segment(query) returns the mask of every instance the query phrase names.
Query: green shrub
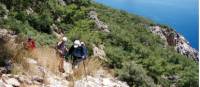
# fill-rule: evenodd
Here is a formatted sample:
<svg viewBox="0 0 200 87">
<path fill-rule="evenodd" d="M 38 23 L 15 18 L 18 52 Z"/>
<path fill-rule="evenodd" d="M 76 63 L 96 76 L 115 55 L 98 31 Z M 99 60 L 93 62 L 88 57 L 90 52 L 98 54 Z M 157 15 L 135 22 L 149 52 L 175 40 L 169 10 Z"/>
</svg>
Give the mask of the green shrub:
<svg viewBox="0 0 200 87">
<path fill-rule="evenodd" d="M 46 14 L 41 15 L 40 16 L 38 15 L 34 15 L 29 17 L 29 20 L 28 20 L 31 26 L 35 28 L 34 29 L 38 30 L 37 31 L 46 33 L 50 34 L 51 32 L 50 26 L 52 25 L 53 21 L 53 20 L 50 15 Z"/>
<path fill-rule="evenodd" d="M 120 79 L 127 82 L 130 86 L 137 87 L 156 87 L 156 86 L 153 79 L 151 77 L 147 76 L 146 72 L 141 65 L 139 65 L 132 61 L 133 62 L 125 62 L 123 68 L 120 70 L 118 70 L 119 73 L 118 74 Z"/>
<path fill-rule="evenodd" d="M 105 46 L 105 50 L 108 60 L 106 63 L 110 68 L 113 68 L 120 79 L 126 81 L 130 86 L 153 87 L 157 86 L 168 87 L 175 83 L 179 87 L 198 87 L 198 66 L 195 62 L 190 59 L 183 56 L 175 52 L 173 47 L 165 46 L 165 43 L 159 37 L 152 34 L 148 29 L 149 26 L 158 25 L 150 20 L 144 18 L 137 15 L 127 13 L 127 12 L 114 9 L 92 2 L 89 0 L 77 0 L 73 3 L 69 3 L 65 6 L 60 5 L 56 0 L 3 0 L 1 3 L 6 5 L 10 11 L 8 14 L 8 19 L 0 20 L 0 27 L 13 30 L 17 32 L 20 35 L 27 37 L 29 36 L 34 38 L 37 42 L 37 46 L 54 46 L 58 40 L 51 33 L 50 25 L 55 24 L 59 27 L 58 28 L 63 30 L 65 34 L 69 39 L 69 46 L 71 46 L 73 40 L 78 39 L 85 42 L 89 50 L 89 54 L 92 55 L 92 43 L 97 45 L 102 44 Z M 97 31 L 94 21 L 88 19 L 88 13 L 91 9 L 96 10 L 99 19 L 107 24 L 110 31 L 110 33 L 105 33 Z M 27 15 L 25 11 L 29 6 L 34 10 L 34 14 Z M 174 81 L 163 77 L 168 77 L 171 76 L 175 76 L 180 77 Z M 3 11 L 0 5 L 0 16 L 5 14 L 4 9 Z M 60 22 L 55 21 L 57 17 L 62 17 Z M 159 25 L 160 26 L 166 28 L 170 27 L 163 25 Z"/>
</svg>

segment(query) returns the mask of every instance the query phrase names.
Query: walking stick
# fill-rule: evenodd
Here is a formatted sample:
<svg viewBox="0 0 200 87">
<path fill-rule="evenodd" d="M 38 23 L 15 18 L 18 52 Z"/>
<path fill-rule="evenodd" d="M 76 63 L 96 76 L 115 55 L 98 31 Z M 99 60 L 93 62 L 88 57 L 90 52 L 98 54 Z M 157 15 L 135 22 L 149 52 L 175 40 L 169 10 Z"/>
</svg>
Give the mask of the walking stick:
<svg viewBox="0 0 200 87">
<path fill-rule="evenodd" d="M 86 82 L 87 80 L 87 74 L 85 66 L 85 63 L 83 59 L 84 72 L 85 72 Z"/>
</svg>

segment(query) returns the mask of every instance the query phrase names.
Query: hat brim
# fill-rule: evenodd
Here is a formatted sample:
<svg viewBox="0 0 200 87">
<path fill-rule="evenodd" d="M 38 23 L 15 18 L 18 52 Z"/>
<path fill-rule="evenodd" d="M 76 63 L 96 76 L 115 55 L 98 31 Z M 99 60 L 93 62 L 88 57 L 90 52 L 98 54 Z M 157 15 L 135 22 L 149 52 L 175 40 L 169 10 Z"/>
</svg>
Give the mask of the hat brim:
<svg viewBox="0 0 200 87">
<path fill-rule="evenodd" d="M 74 48 L 77 48 L 78 46 L 79 45 L 74 45 Z"/>
</svg>

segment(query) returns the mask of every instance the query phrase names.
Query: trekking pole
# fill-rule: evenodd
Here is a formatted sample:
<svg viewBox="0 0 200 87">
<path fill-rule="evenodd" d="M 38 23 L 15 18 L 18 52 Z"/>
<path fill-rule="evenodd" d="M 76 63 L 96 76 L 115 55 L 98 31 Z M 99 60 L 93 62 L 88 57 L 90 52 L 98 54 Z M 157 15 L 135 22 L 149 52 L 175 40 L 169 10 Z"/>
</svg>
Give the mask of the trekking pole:
<svg viewBox="0 0 200 87">
<path fill-rule="evenodd" d="M 85 72 L 86 80 L 87 82 L 87 74 L 85 66 L 85 63 L 83 59 L 84 72 Z"/>
</svg>

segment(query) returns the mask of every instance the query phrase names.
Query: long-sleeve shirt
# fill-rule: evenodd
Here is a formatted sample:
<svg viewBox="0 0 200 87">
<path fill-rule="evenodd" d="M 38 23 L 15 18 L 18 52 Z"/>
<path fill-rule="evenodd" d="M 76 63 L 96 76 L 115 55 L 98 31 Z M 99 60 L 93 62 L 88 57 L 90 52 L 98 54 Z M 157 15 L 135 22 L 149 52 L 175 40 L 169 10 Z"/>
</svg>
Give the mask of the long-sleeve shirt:
<svg viewBox="0 0 200 87">
<path fill-rule="evenodd" d="M 72 55 L 74 57 L 82 58 L 83 56 L 87 56 L 87 50 L 85 46 L 80 46 L 76 48 L 75 49 L 73 45 L 69 50 L 67 54 L 67 56 Z"/>
</svg>

